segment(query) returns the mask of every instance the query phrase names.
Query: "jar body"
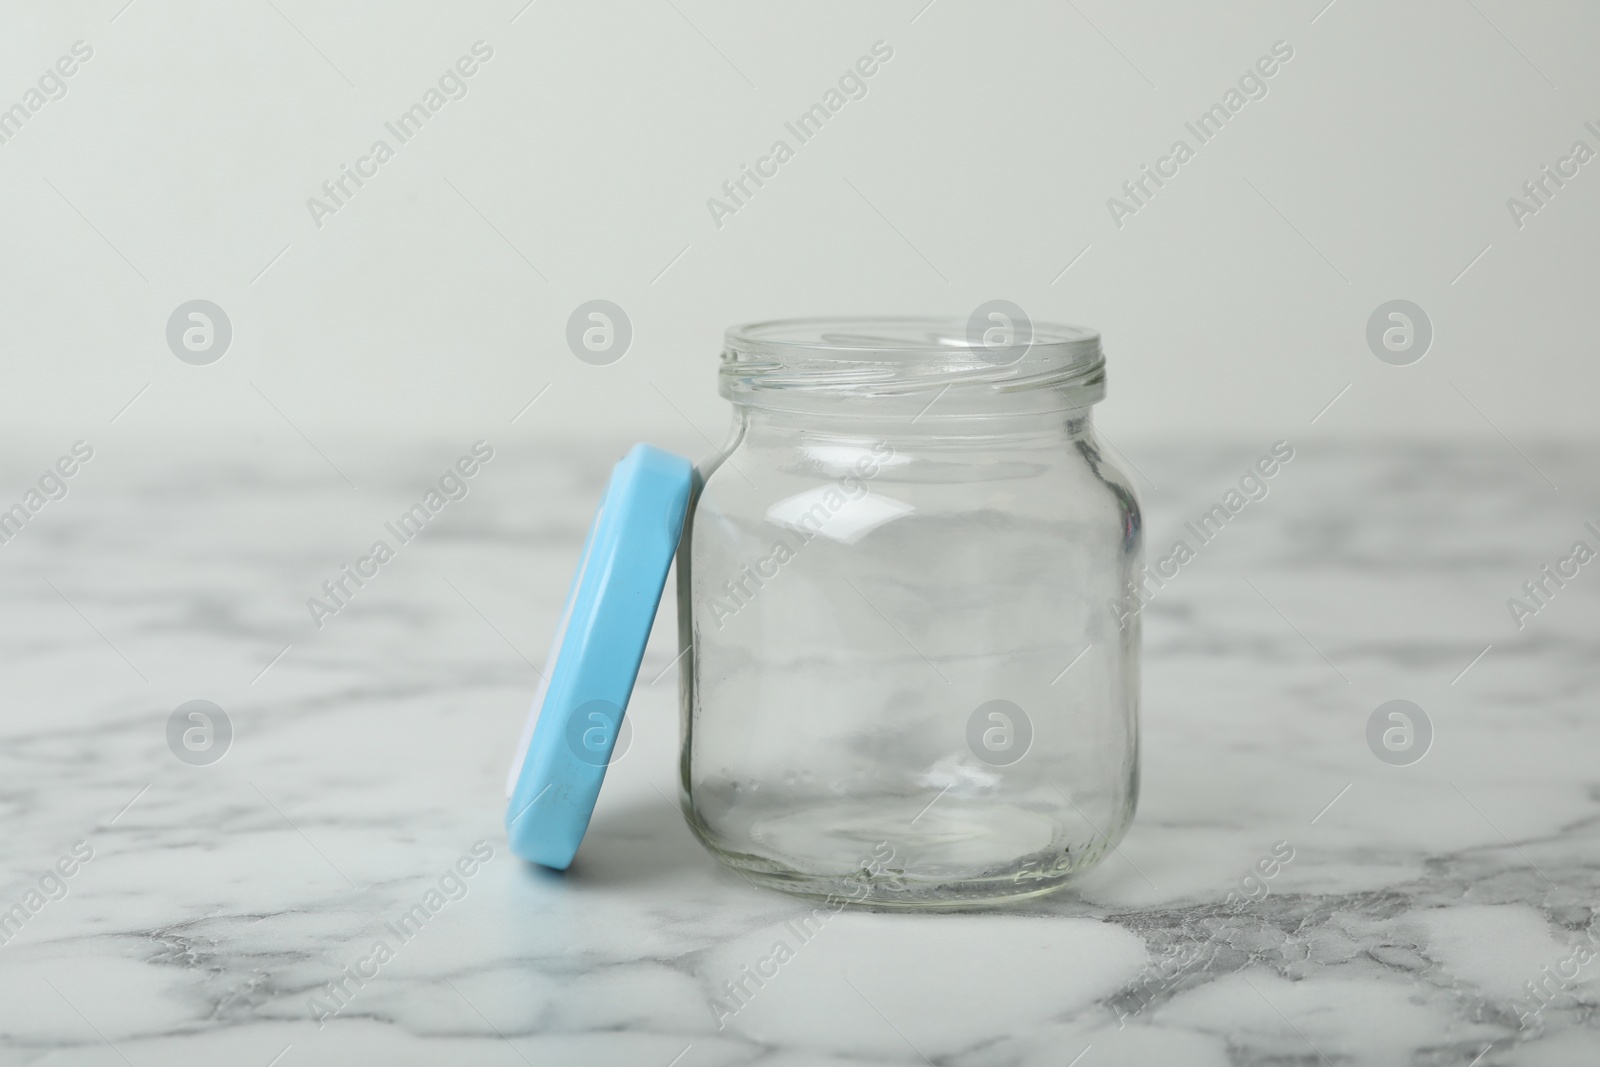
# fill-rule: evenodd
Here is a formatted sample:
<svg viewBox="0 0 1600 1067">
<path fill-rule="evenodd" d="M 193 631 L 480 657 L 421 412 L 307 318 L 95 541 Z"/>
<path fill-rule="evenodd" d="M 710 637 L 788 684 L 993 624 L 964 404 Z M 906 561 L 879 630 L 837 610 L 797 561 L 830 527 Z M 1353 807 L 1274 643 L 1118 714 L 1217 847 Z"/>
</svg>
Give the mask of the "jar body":
<svg viewBox="0 0 1600 1067">
<path fill-rule="evenodd" d="M 1072 882 L 1119 841 L 1134 813 L 1138 784 L 1138 617 L 1120 608 L 1140 561 L 1141 523 L 1131 483 L 1100 453 L 1086 410 L 989 419 L 833 419 L 736 405 L 732 441 L 716 462 L 704 465 L 678 559 L 682 732 L 681 782 L 691 826 L 720 859 L 756 881 L 803 895 L 885 906 L 952 906 L 1036 895 Z"/>
</svg>

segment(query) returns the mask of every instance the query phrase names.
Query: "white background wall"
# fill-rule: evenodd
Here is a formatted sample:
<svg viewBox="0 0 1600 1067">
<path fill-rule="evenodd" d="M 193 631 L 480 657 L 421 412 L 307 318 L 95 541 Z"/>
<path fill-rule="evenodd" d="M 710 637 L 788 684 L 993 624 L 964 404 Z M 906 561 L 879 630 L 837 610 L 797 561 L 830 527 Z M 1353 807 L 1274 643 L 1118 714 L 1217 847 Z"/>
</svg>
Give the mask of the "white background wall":
<svg viewBox="0 0 1600 1067">
<path fill-rule="evenodd" d="M 1521 446 L 1593 430 L 1600 161 L 1590 164 L 1519 230 L 1505 201 L 1579 139 L 1600 150 L 1599 8 L 1573 0 L 1465 0 L 1178 3 L 731 3 L 703 0 L 436 4 L 99 0 L 81 5 L 9 4 L 0 10 L 0 108 L 12 105 L 79 39 L 94 55 L 0 150 L 0 346 L 5 368 L 0 423 L 38 435 L 42 456 L 118 417 L 118 434 L 189 434 L 213 449 L 260 434 L 303 448 L 286 423 L 326 449 L 343 437 L 472 439 L 497 430 L 548 385 L 514 433 L 653 438 L 699 450 L 726 422 L 713 378 L 720 333 L 730 323 L 772 316 L 886 312 L 967 313 L 984 298 L 1009 297 L 1039 318 L 1085 323 L 1105 334 L 1112 385 L 1101 422 L 1113 438 L 1202 435 L 1243 438 L 1504 435 Z M 1105 202 L 1281 39 L 1295 57 L 1141 212 L 1116 228 Z M 895 57 L 737 216 L 715 226 L 705 201 L 776 138 L 878 39 Z M 384 131 L 479 39 L 494 57 L 343 209 L 316 227 L 306 201 Z M 1364 341 L 1368 314 L 1397 296 L 1420 303 L 1437 331 L 1427 358 L 1407 368 L 1381 364 Z M 597 296 L 624 306 L 636 332 L 629 353 L 610 367 L 580 363 L 563 341 L 569 312 Z M 164 340 L 172 309 L 195 297 L 217 302 L 234 325 L 230 351 L 209 367 L 179 362 Z"/>
</svg>

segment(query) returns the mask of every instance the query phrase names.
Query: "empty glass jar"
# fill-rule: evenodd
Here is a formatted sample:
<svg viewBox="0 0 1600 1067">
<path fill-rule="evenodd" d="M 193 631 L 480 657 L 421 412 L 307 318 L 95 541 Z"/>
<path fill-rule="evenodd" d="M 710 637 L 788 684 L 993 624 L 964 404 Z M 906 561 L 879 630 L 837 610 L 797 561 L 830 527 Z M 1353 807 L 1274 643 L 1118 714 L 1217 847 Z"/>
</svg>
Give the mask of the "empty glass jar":
<svg viewBox="0 0 1600 1067">
<path fill-rule="evenodd" d="M 681 785 L 692 828 L 723 861 L 757 882 L 808 896 L 887 906 L 950 906 L 1038 895 L 1072 882 L 1120 840 L 1134 812 L 1137 792 L 1138 615 L 1123 606 L 1142 549 L 1139 510 L 1130 480 L 1105 457 L 1091 429 L 1090 406 L 1104 395 L 1104 362 L 1096 332 L 1034 323 L 1025 344 L 999 315 L 1000 334 L 960 321 L 894 319 L 773 321 L 727 331 L 720 390 L 733 404 L 732 436 L 720 455 L 701 467 L 678 559 L 682 730 Z"/>
</svg>

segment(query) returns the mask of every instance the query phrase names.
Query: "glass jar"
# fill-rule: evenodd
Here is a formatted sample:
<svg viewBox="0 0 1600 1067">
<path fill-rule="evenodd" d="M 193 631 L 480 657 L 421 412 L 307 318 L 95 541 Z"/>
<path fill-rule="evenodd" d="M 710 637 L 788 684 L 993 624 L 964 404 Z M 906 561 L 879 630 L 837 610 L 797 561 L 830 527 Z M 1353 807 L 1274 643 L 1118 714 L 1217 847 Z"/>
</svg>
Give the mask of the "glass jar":
<svg viewBox="0 0 1600 1067">
<path fill-rule="evenodd" d="M 1122 838 L 1136 805 L 1139 619 L 1123 605 L 1141 558 L 1141 517 L 1130 480 L 1103 454 L 1091 428 L 1090 406 L 1104 395 L 1104 362 L 1095 331 L 1034 323 L 1030 344 L 999 347 L 974 337 L 967 322 L 914 319 L 774 321 L 730 329 L 722 356 L 719 391 L 733 403 L 732 435 L 720 454 L 700 467 L 678 558 L 683 800 L 692 828 L 718 857 L 753 881 L 810 897 L 886 906 L 952 906 L 1039 895 L 1073 882 Z"/>
</svg>

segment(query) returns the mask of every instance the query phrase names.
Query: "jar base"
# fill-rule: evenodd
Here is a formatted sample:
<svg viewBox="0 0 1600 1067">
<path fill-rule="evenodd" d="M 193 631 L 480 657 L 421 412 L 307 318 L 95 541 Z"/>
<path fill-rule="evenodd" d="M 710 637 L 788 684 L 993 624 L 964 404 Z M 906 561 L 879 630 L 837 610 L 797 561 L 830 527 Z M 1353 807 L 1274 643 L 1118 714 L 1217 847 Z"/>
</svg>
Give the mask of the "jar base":
<svg viewBox="0 0 1600 1067">
<path fill-rule="evenodd" d="M 1000 879 L 918 884 L 904 881 L 892 887 L 867 884 L 864 893 L 862 880 L 812 875 L 794 871 L 776 872 L 742 865 L 722 857 L 724 863 L 758 886 L 783 892 L 833 909 L 947 911 L 996 907 L 1019 903 L 1065 889 L 1078 879 L 1079 872 L 1044 881 L 1029 879 L 1018 882 L 1008 876 Z"/>
<path fill-rule="evenodd" d="M 953 909 L 994 905 L 1037 897 L 1071 885 L 1103 856 L 1107 842 L 1076 818 L 1063 818 L 1060 809 L 943 797 L 930 804 L 925 798 L 873 797 L 778 805 L 742 820 L 740 841 L 731 841 L 696 825 L 697 834 L 720 859 L 753 883 L 834 906 L 894 909 Z"/>
</svg>

